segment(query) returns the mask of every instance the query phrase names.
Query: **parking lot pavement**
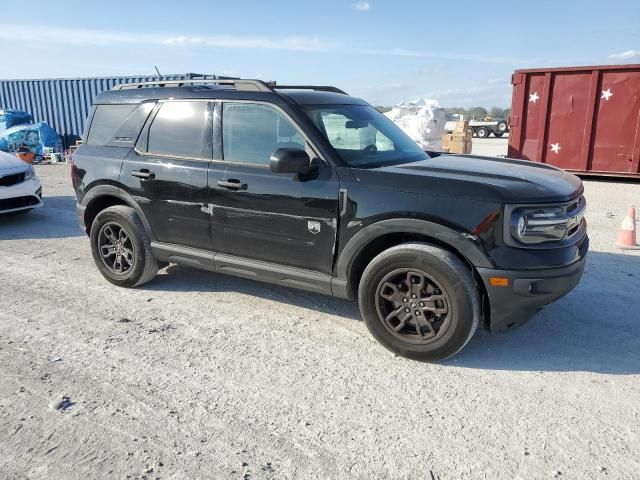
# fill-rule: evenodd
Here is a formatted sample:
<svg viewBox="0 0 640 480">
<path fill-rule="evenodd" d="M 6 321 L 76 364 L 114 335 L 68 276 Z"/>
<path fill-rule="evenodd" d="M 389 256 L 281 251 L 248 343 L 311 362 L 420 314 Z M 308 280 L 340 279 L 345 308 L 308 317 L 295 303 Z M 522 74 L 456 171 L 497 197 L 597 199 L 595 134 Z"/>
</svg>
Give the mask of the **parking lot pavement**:
<svg viewBox="0 0 640 480">
<path fill-rule="evenodd" d="M 482 139 L 474 137 L 472 140 L 472 155 L 491 156 L 506 156 L 507 154 L 508 143 L 509 139 L 508 134 L 507 134 L 500 138 L 497 138 L 492 136 Z"/>
<path fill-rule="evenodd" d="M 640 478 L 640 253 L 617 250 L 613 243 L 628 203 L 640 203 L 640 183 L 586 180 L 591 249 L 584 278 L 576 290 L 515 331 L 496 336 L 480 331 L 459 355 L 441 364 L 420 363 L 393 356 L 370 337 L 353 303 L 177 266 L 163 270 L 156 280 L 139 289 L 120 289 L 104 281 L 93 264 L 87 239 L 77 226 L 67 167 L 55 165 L 36 167 L 44 186 L 46 206 L 27 215 L 0 218 L 0 462 L 0 478 L 349 478 L 532 479 L 559 477 L 565 479 Z"/>
</svg>

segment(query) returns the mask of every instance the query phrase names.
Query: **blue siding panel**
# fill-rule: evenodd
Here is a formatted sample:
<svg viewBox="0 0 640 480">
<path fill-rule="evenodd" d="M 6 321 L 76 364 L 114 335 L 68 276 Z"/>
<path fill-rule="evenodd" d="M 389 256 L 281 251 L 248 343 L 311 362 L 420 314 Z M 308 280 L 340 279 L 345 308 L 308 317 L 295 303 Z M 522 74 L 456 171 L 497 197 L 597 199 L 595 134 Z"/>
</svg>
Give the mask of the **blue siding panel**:
<svg viewBox="0 0 640 480">
<path fill-rule="evenodd" d="M 86 118 L 89 113 L 94 98 L 99 93 L 121 83 L 130 83 L 167 80 L 208 79 L 227 78 L 214 75 L 188 74 L 171 74 L 160 77 L 154 76 L 97 77 L 91 78 L 61 79 L 44 79 L 0 80 L 0 108 L 10 108 L 22 110 L 32 114 L 35 122 L 44 121 L 51 125 L 61 136 L 65 148 L 75 143 L 82 135 Z"/>
</svg>

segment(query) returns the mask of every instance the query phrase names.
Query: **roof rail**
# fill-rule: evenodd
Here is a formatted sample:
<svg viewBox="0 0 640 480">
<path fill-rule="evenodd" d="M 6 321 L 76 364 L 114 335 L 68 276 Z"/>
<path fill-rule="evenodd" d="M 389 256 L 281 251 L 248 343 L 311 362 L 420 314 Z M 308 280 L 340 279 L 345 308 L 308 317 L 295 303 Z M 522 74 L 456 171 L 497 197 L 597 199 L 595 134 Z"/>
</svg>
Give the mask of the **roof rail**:
<svg viewBox="0 0 640 480">
<path fill-rule="evenodd" d="M 257 91 L 270 92 L 275 86 L 275 82 L 264 82 L 260 80 L 230 79 L 218 79 L 214 80 L 206 79 L 195 79 L 191 80 L 177 80 L 155 81 L 136 83 L 122 83 L 114 86 L 112 90 L 136 89 L 150 86 L 167 87 L 180 87 L 188 85 L 200 85 L 204 84 L 227 85 L 233 85 L 237 90 L 248 91 Z"/>
<path fill-rule="evenodd" d="M 237 79 L 191 79 L 187 80 L 164 80 L 135 83 L 122 83 L 114 86 L 112 90 L 118 90 L 135 89 L 152 86 L 165 87 L 180 87 L 188 85 L 201 85 L 205 84 L 224 85 L 229 85 L 234 86 L 236 90 L 245 91 L 252 91 L 271 92 L 277 89 L 311 90 L 338 93 L 347 95 L 347 93 L 337 87 L 329 86 L 297 85 L 278 85 L 274 82 L 265 82 L 261 80 Z"/>
<path fill-rule="evenodd" d="M 276 85 L 272 88 L 277 89 L 283 89 L 310 90 L 319 91 L 330 92 L 348 95 L 346 92 L 336 87 L 330 86 L 323 86 L 301 85 Z"/>
</svg>

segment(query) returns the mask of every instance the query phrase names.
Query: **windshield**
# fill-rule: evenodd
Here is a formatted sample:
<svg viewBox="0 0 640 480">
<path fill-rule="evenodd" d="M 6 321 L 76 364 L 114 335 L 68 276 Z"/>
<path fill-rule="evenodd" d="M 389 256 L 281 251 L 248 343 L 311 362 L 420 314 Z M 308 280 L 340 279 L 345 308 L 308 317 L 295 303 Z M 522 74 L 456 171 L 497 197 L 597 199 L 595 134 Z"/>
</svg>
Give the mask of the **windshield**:
<svg viewBox="0 0 640 480">
<path fill-rule="evenodd" d="M 318 128 L 326 137 L 343 161 L 352 167 L 365 168 L 372 168 L 427 159 L 428 155 L 396 125 L 373 107 L 368 105 L 314 105 L 305 108 L 307 113 Z"/>
</svg>

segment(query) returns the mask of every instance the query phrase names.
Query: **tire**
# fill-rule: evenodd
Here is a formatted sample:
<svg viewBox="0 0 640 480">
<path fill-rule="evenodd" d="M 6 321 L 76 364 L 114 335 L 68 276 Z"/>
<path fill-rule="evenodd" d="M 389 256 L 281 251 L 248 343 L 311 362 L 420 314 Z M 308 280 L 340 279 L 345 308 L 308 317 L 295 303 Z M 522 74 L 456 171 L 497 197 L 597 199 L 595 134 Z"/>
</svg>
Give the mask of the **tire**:
<svg viewBox="0 0 640 480">
<path fill-rule="evenodd" d="M 500 136 L 507 132 L 508 128 L 507 122 L 505 121 L 501 121 L 497 123 L 496 131 L 500 133 Z"/>
<path fill-rule="evenodd" d="M 503 136 L 503 132 L 494 131 L 493 133 L 496 138 L 501 138 Z"/>
<path fill-rule="evenodd" d="M 157 260 L 152 256 L 150 242 L 142 223 L 140 219 L 133 209 L 127 206 L 117 205 L 102 210 L 96 217 L 91 226 L 90 235 L 92 254 L 97 267 L 101 273 L 109 282 L 122 287 L 135 287 L 148 282 L 156 276 L 159 268 Z M 108 253 L 117 251 L 121 253 L 120 268 L 119 270 L 115 261 L 117 253 Z M 111 238 L 115 239 L 119 246 L 112 247 Z M 124 231 L 124 235 L 119 232 Z"/>
<path fill-rule="evenodd" d="M 386 250 L 373 259 L 363 272 L 358 293 L 358 300 L 361 314 L 371 334 L 386 348 L 404 357 L 424 361 L 436 361 L 445 359 L 459 352 L 470 340 L 478 327 L 480 319 L 480 299 L 469 268 L 464 262 L 448 251 L 427 244 L 417 243 L 406 243 Z M 405 305 L 409 310 L 416 308 L 409 314 L 412 318 L 405 317 Z M 421 273 L 424 283 L 414 283 Z M 411 292 L 419 292 L 416 299 L 411 297 Z M 421 314 L 413 314 L 425 307 Z M 389 297 L 397 298 L 392 302 Z"/>
<path fill-rule="evenodd" d="M 485 127 L 481 126 L 476 129 L 476 136 L 479 138 L 487 138 L 489 135 L 489 130 Z"/>
</svg>

